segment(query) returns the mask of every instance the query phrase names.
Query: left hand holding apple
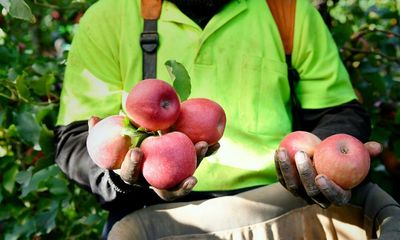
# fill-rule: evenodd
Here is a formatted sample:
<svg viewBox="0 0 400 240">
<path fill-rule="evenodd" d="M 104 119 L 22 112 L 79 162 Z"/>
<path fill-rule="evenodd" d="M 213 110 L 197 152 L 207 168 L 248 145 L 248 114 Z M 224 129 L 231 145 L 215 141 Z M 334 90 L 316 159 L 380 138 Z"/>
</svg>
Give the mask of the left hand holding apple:
<svg viewBox="0 0 400 240">
<path fill-rule="evenodd" d="M 282 185 L 295 195 L 302 197 L 305 200 L 310 203 L 316 203 L 323 208 L 327 208 L 329 205 L 334 204 L 340 206 L 348 203 L 351 198 L 351 190 L 344 189 L 324 175 L 317 173 L 313 165 L 311 158 L 305 152 L 301 151 L 297 152 L 295 156 L 295 160 L 296 166 L 292 165 L 286 149 L 280 147 L 275 154 L 275 162 L 278 178 Z M 378 155 L 381 151 L 381 146 L 379 143 L 370 141 L 364 144 L 368 151 L 371 157 Z"/>
<path fill-rule="evenodd" d="M 302 198 L 310 204 L 317 203 L 321 208 L 326 208 L 331 204 L 322 193 L 317 184 L 316 180 L 317 174 L 310 158 L 304 151 L 300 151 L 295 154 L 296 167 L 292 164 L 286 149 L 280 147 L 275 154 L 275 164 L 279 181 L 287 189 L 293 194 Z M 331 192 L 333 196 L 336 192 L 335 198 L 337 199 L 337 203 L 343 202 L 344 196 L 348 195 L 348 191 L 343 190 L 327 178 L 324 178 L 325 181 L 323 186 L 325 192 Z"/>
</svg>

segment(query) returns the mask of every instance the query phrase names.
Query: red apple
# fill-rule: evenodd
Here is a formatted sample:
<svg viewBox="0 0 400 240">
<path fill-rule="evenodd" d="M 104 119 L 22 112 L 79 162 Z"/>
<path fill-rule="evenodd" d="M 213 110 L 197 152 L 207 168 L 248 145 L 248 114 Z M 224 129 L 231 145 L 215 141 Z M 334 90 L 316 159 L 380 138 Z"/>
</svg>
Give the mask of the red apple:
<svg viewBox="0 0 400 240">
<path fill-rule="evenodd" d="M 112 115 L 101 120 L 95 125 L 90 129 L 86 142 L 89 155 L 96 164 L 102 168 L 107 169 L 119 169 L 125 156 L 128 151 L 131 144 L 131 140 L 130 137 L 123 135 L 122 131 L 124 127 L 124 116 L 116 115 Z"/>
<path fill-rule="evenodd" d="M 294 163 L 295 163 L 294 157 L 297 152 L 299 151 L 303 151 L 312 158 L 314 154 L 314 150 L 319 143 L 321 142 L 320 138 L 313 134 L 309 132 L 303 131 L 295 131 L 286 135 L 282 141 L 281 142 L 279 147 L 281 148 L 285 148 L 287 150 L 289 157 L 293 164 Z"/>
<path fill-rule="evenodd" d="M 345 189 L 351 189 L 361 183 L 368 174 L 370 166 L 370 155 L 363 143 L 353 136 L 346 134 L 335 134 L 325 139 L 316 147 L 313 158 L 315 167 L 318 174 L 323 174 L 340 186 Z"/>
<path fill-rule="evenodd" d="M 223 108 L 217 103 L 209 99 L 203 98 L 193 98 L 185 101 L 181 103 L 181 111 L 177 120 L 172 128 L 173 130 L 185 133 L 192 141 L 194 143 L 201 141 L 206 141 L 209 145 L 213 145 L 219 141 L 223 135 L 225 129 L 226 123 L 226 116 Z"/>
<path fill-rule="evenodd" d="M 152 136 L 147 138 L 142 142 L 140 147 L 143 153 L 143 164 L 142 169 L 143 175 L 149 184 L 159 189 L 168 189 L 175 186 L 187 178 L 194 174 L 197 164 L 196 151 L 194 145 L 191 141 L 185 134 L 178 132 L 172 132 L 159 136 Z"/>
<path fill-rule="evenodd" d="M 143 127 L 151 131 L 155 131 L 168 129 L 177 119 L 180 111 L 180 100 L 175 90 L 171 85 L 164 81 L 156 79 L 145 79 L 134 86 L 132 90 L 129 93 L 125 105 L 126 109 L 126 113 L 131 122 L 138 127 Z"/>
</svg>

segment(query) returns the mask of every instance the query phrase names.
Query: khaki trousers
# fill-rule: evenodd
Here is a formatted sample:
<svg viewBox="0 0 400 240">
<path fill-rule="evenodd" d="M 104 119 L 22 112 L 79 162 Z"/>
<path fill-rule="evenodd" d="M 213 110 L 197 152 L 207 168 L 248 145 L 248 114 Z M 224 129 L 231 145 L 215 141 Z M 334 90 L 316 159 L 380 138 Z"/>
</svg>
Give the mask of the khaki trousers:
<svg viewBox="0 0 400 240">
<path fill-rule="evenodd" d="M 365 216 L 361 207 L 350 205 L 342 207 L 331 206 L 327 209 L 323 209 L 316 205 L 309 205 L 303 200 L 294 196 L 277 183 L 245 192 L 232 196 L 227 196 L 207 200 L 179 203 L 170 203 L 151 206 L 134 212 L 128 215 L 114 225 L 109 235 L 109 239 L 114 240 L 136 239 L 141 240 L 148 239 L 152 240 L 159 239 L 167 240 L 186 239 L 233 239 L 237 240 L 298 239 L 351 239 L 360 240 L 373 238 L 376 234 L 373 229 L 372 220 Z"/>
</svg>

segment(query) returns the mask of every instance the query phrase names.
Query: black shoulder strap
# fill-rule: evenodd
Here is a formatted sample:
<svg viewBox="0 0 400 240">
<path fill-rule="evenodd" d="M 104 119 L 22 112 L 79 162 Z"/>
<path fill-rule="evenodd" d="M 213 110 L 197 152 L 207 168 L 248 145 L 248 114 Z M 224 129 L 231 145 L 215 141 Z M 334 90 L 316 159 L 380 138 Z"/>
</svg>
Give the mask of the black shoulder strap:
<svg viewBox="0 0 400 240">
<path fill-rule="evenodd" d="M 142 49 L 143 55 L 143 79 L 156 78 L 157 56 L 157 51 L 159 40 L 157 29 L 157 21 L 159 17 L 161 12 L 162 0 L 141 0 L 141 13 L 144 20 L 144 25 L 140 40 L 140 44 Z"/>
<path fill-rule="evenodd" d="M 301 127 L 301 117 L 300 113 L 301 109 L 300 101 L 299 101 L 295 92 L 295 85 L 300 79 L 299 75 L 296 69 L 292 65 L 291 56 L 293 47 L 294 31 L 295 22 L 296 6 L 296 0 L 267 0 L 267 3 L 273 17 L 278 28 L 285 52 L 285 58 L 288 69 L 288 77 L 290 89 L 291 104 L 292 118 L 292 130 L 299 130 Z"/>
</svg>

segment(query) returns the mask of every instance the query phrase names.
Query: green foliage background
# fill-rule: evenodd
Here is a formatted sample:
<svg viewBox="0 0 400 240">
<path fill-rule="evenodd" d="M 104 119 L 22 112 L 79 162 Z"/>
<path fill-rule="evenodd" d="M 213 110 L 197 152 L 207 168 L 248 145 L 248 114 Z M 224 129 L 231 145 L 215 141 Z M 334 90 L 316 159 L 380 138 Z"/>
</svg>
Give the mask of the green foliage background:
<svg viewBox="0 0 400 240">
<path fill-rule="evenodd" d="M 60 90 L 62 86 L 65 59 L 80 18 L 85 10 L 97 0 L 0 0 L 0 193 L 0 239 L 99 239 L 107 212 L 102 211 L 92 196 L 66 179 L 54 163 L 53 131 L 58 107 Z M 400 176 L 400 41 L 399 14 L 400 0 L 332 0 L 326 1 L 314 0 L 330 27 L 352 79 L 355 88 L 362 102 L 371 114 L 373 131 L 372 139 L 381 142 L 385 148 L 384 154 L 374 160 L 370 175 L 374 181 L 400 201 Z"/>
</svg>

